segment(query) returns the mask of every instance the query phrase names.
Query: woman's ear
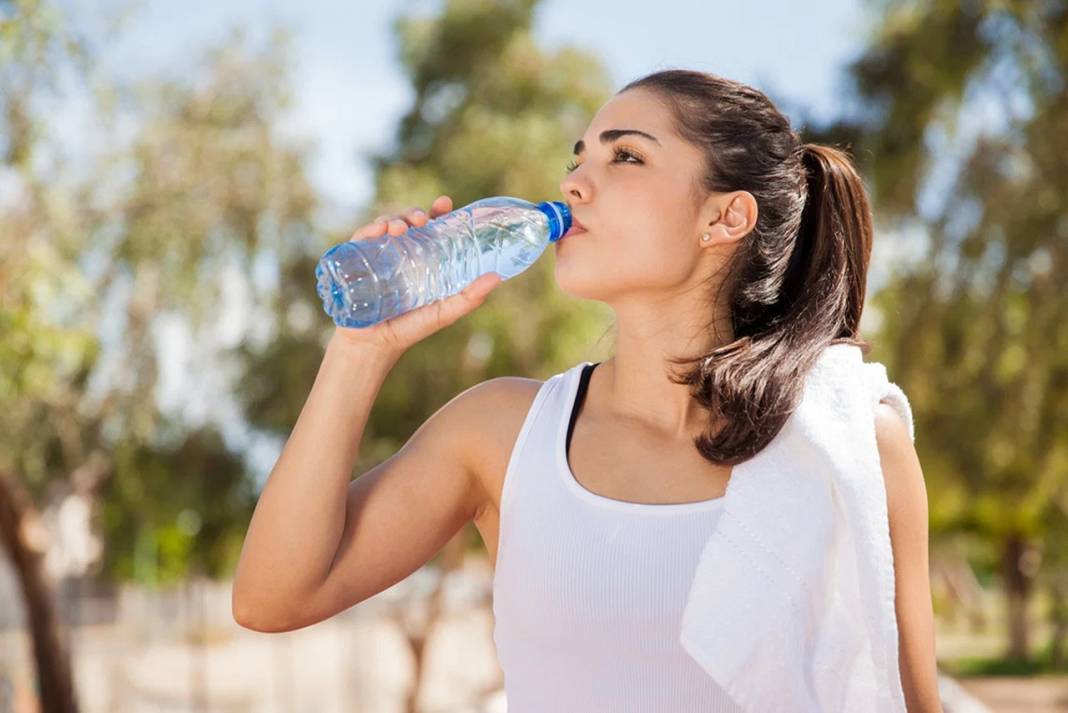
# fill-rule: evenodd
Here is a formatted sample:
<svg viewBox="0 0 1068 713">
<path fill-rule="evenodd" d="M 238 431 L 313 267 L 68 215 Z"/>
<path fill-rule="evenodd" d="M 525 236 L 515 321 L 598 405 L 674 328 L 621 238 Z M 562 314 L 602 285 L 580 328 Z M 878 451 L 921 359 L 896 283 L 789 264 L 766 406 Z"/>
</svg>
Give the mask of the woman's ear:
<svg viewBox="0 0 1068 713">
<path fill-rule="evenodd" d="M 705 231 L 712 237 L 707 243 L 719 243 L 741 239 L 755 228 L 758 215 L 758 208 L 754 197 L 747 191 L 737 191 L 717 197 L 713 217 L 708 224 Z"/>
</svg>

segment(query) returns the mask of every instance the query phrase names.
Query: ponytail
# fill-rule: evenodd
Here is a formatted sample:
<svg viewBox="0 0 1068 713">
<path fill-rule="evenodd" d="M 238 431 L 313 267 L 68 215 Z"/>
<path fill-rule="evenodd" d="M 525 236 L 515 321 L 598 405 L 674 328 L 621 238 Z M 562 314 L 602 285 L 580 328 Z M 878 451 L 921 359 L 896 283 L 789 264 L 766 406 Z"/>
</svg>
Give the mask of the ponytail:
<svg viewBox="0 0 1068 713">
<path fill-rule="evenodd" d="M 693 441 L 703 458 L 720 465 L 737 464 L 760 452 L 779 432 L 800 401 L 804 379 L 826 345 L 852 343 L 866 355 L 872 350 L 859 331 L 873 238 L 872 214 L 864 185 L 847 153 L 827 145 L 802 143 L 798 133 L 765 95 L 752 87 L 707 73 L 681 69 L 660 71 L 629 83 L 620 92 L 640 87 L 658 94 L 670 108 L 680 136 L 702 150 L 706 162 L 699 186 L 706 192 L 750 191 L 758 203 L 758 219 L 751 233 L 743 238 L 731 258 L 722 281 L 710 282 L 709 311 L 728 308 L 733 340 L 706 353 L 670 358 L 682 370 L 667 374 L 671 382 L 689 385 L 692 396 L 709 412 L 709 428 Z M 718 300 L 720 289 L 728 299 Z"/>
<path fill-rule="evenodd" d="M 865 188 L 849 157 L 839 149 L 824 145 L 805 143 L 797 149 L 805 177 L 806 197 L 795 247 L 783 280 L 782 290 L 788 302 L 794 306 L 790 317 L 808 324 L 807 328 L 833 340 L 855 340 L 867 355 L 871 347 L 859 337 L 859 324 L 865 300 L 867 271 L 873 244 L 872 215 Z"/>
</svg>

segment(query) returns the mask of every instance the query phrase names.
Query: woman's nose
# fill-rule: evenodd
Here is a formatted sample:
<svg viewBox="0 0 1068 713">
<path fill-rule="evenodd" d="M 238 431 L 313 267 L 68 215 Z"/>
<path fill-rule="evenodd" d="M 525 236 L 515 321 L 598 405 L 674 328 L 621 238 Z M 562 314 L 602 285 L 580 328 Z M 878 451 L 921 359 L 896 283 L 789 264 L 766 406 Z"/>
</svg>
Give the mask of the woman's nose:
<svg viewBox="0 0 1068 713">
<path fill-rule="evenodd" d="M 560 186 L 561 193 L 570 200 L 585 200 L 589 198 L 590 191 L 586 181 L 576 174 L 582 169 L 580 167 L 571 172 L 561 181 Z"/>
</svg>

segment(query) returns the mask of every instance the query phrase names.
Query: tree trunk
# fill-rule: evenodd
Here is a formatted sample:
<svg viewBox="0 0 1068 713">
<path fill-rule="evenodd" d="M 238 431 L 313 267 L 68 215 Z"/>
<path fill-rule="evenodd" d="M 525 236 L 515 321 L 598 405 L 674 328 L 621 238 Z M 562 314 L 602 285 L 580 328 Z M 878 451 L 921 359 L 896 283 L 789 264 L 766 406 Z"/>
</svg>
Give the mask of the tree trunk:
<svg viewBox="0 0 1068 713">
<path fill-rule="evenodd" d="M 194 571 L 187 576 L 185 583 L 185 592 L 187 604 L 186 640 L 189 647 L 190 665 L 190 684 L 189 688 L 191 709 L 199 713 L 208 713 L 210 709 L 208 697 L 207 674 L 207 656 L 205 636 L 203 593 L 199 578 Z"/>
<path fill-rule="evenodd" d="M 1004 543 L 1002 563 L 1002 571 L 1008 606 L 1009 647 L 1008 656 L 1013 659 L 1026 660 L 1030 659 L 1029 624 L 1027 614 L 1027 608 L 1033 583 L 1032 574 L 1027 567 L 1024 560 L 1029 550 L 1028 544 L 1020 535 L 1010 535 Z"/>
<path fill-rule="evenodd" d="M 21 525 L 24 517 L 31 507 L 28 497 L 14 476 L 0 471 L 0 541 L 7 552 L 19 582 L 31 635 L 41 713 L 76 713 L 77 709 L 69 652 L 62 638 L 53 598 L 41 572 L 40 557 L 23 538 Z"/>
<path fill-rule="evenodd" d="M 1052 630 L 1050 648 L 1050 665 L 1053 670 L 1061 670 L 1068 661 L 1065 654 L 1065 642 L 1068 637 L 1068 588 L 1065 581 L 1068 577 L 1058 573 L 1054 578 L 1049 588 L 1050 600 L 1050 618 Z"/>
<path fill-rule="evenodd" d="M 428 599 L 425 620 L 420 624 L 411 622 L 406 615 L 406 607 L 415 606 L 415 599 L 399 602 L 399 610 L 395 614 L 405 632 L 413 658 L 414 666 L 413 682 L 405 698 L 404 713 L 418 713 L 418 700 L 426 678 L 427 647 L 433 633 L 441 625 L 445 615 L 445 583 L 450 573 L 462 567 L 465 545 L 466 527 L 459 530 L 446 544 L 440 552 L 438 558 L 439 575 L 434 589 Z"/>
</svg>

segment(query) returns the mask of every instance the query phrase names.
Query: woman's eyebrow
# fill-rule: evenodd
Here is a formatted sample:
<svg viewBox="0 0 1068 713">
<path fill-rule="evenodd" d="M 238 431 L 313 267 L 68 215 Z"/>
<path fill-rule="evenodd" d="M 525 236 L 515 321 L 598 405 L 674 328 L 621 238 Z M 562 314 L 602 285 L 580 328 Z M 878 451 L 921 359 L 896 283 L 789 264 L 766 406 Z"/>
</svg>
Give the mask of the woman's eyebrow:
<svg viewBox="0 0 1068 713">
<path fill-rule="evenodd" d="M 599 138 L 600 142 L 604 144 L 626 135 L 636 135 L 644 137 L 659 145 L 660 143 L 655 137 L 643 131 L 635 129 L 610 129 L 602 132 Z M 579 140 L 575 145 L 573 151 L 574 155 L 578 155 L 585 151 L 585 144 L 583 140 Z"/>
</svg>

